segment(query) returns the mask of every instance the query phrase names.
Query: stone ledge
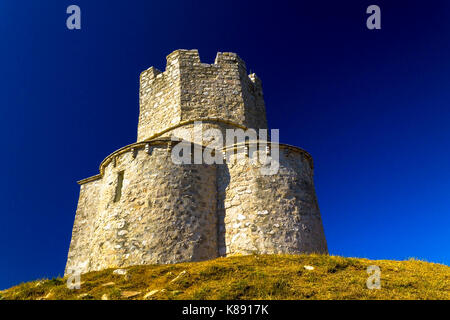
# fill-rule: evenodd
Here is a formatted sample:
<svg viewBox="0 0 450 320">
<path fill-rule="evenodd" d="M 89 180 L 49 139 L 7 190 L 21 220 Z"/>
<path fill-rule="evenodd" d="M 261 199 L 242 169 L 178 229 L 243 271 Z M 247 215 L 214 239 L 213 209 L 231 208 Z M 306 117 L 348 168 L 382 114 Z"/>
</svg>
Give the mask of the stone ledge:
<svg viewBox="0 0 450 320">
<path fill-rule="evenodd" d="M 101 163 L 99 167 L 99 174 L 76 182 L 81 185 L 94 181 L 98 180 L 102 178 L 104 174 L 104 168 L 116 157 L 120 155 L 129 151 L 136 152 L 137 149 L 145 149 L 146 145 L 169 145 L 175 144 L 178 142 L 173 141 L 169 138 L 163 138 L 156 140 L 151 140 L 140 142 L 134 143 L 123 147 L 115 151 L 106 157 Z M 278 143 L 279 149 L 286 149 L 303 154 L 307 158 L 310 163 L 311 169 L 314 169 L 312 156 L 308 152 L 301 148 L 294 146 L 286 144 L 282 144 Z M 225 152 L 231 149 L 236 150 L 251 143 L 257 143 L 255 144 L 263 143 L 266 145 L 270 146 L 273 144 L 269 141 L 256 140 L 258 141 L 255 141 L 231 145 L 232 146 L 225 146 L 222 148 L 222 152 Z M 188 122 L 193 122 L 193 120 Z"/>
<path fill-rule="evenodd" d="M 199 119 L 194 119 L 190 120 L 182 121 L 175 125 L 157 133 L 142 141 L 150 141 L 166 133 L 185 125 L 191 124 L 195 122 L 217 122 L 226 124 L 245 130 L 249 129 L 247 127 L 236 123 L 230 120 L 226 120 L 218 118 L 197 118 Z"/>
</svg>

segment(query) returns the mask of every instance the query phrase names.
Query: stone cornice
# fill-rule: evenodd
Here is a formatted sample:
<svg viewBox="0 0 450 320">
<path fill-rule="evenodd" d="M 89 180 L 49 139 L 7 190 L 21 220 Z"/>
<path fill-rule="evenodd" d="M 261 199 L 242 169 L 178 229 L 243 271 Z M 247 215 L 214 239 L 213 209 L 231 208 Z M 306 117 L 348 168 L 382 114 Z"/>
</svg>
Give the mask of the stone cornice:
<svg viewBox="0 0 450 320">
<path fill-rule="evenodd" d="M 142 141 L 149 141 L 154 139 L 166 133 L 183 126 L 191 124 L 195 122 L 215 122 L 227 124 L 241 129 L 245 130 L 249 129 L 245 126 L 241 125 L 229 120 L 226 120 L 218 118 L 199 118 L 195 119 L 183 121 L 175 125 L 157 133 L 148 138 Z"/>
<path fill-rule="evenodd" d="M 83 179 L 76 182 L 80 185 L 101 179 L 104 173 L 104 168 L 116 157 L 133 149 L 135 150 L 144 148 L 148 145 L 164 145 L 176 143 L 169 138 L 163 138 L 155 139 L 175 129 L 198 121 L 205 122 L 216 122 L 223 123 L 245 130 L 249 129 L 246 127 L 235 123 L 231 121 L 215 118 L 200 118 L 198 119 L 194 119 L 181 122 L 178 124 L 162 131 L 143 141 L 127 145 L 115 151 L 106 157 L 101 163 L 99 167 L 99 174 Z M 309 160 L 312 170 L 313 168 L 313 160 L 311 155 L 303 149 L 298 147 L 286 144 L 278 144 L 280 149 L 286 149 L 303 154 Z M 235 150 L 245 145 L 241 143 L 239 144 L 235 144 L 231 146 L 224 146 L 221 151 L 225 152 L 231 149 Z M 248 142 L 244 144 L 255 143 L 263 143 L 270 146 L 273 144 L 269 141 L 263 141 L 259 140 L 257 141 Z"/>
</svg>

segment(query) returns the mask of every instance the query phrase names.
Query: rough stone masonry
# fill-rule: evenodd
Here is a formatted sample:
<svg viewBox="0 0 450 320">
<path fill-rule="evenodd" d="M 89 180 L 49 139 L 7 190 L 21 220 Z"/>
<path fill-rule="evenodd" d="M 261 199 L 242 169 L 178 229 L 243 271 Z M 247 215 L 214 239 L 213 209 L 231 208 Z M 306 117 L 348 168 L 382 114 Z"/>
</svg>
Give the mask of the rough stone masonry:
<svg viewBox="0 0 450 320">
<path fill-rule="evenodd" d="M 218 53 L 213 64 L 201 63 L 197 50 L 176 50 L 167 56 L 166 70 L 162 72 L 152 67 L 140 74 L 140 110 L 137 141 L 110 154 L 100 165 L 100 174 L 80 181 L 80 193 L 65 272 L 86 272 L 113 267 L 123 267 L 140 264 L 163 264 L 212 259 L 217 257 L 242 254 L 301 253 L 327 253 L 327 246 L 313 182 L 313 164 L 311 156 L 300 148 L 279 143 L 279 172 L 275 175 L 261 175 L 258 164 L 246 162 L 232 161 L 221 164 L 174 164 L 170 155 L 174 142 L 170 138 L 182 129 L 192 130 L 196 121 L 202 121 L 204 129 L 215 128 L 223 132 L 227 129 L 266 129 L 267 125 L 261 82 L 254 74 L 247 75 L 245 63 L 234 53 Z M 236 145 L 225 145 L 224 151 L 234 149 Z"/>
</svg>

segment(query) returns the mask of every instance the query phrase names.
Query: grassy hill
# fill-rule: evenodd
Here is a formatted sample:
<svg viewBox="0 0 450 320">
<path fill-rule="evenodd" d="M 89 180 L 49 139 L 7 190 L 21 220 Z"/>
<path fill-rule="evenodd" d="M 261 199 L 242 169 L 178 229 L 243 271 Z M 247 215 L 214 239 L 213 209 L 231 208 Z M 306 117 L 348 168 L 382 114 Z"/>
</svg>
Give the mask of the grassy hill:
<svg viewBox="0 0 450 320">
<path fill-rule="evenodd" d="M 201 262 L 164 265 L 135 266 L 126 268 L 126 274 L 117 274 L 111 269 L 81 275 L 81 288 L 77 290 L 67 289 L 65 278 L 58 278 L 28 282 L 0 292 L 0 299 L 38 299 L 42 300 L 65 299 L 226 299 L 450 299 L 450 267 L 443 265 L 413 260 L 403 261 L 375 260 L 319 255 L 256 255 L 222 258 Z M 365 286 L 368 275 L 366 270 L 369 265 L 378 265 L 381 269 L 381 289 L 370 290 Z"/>
</svg>

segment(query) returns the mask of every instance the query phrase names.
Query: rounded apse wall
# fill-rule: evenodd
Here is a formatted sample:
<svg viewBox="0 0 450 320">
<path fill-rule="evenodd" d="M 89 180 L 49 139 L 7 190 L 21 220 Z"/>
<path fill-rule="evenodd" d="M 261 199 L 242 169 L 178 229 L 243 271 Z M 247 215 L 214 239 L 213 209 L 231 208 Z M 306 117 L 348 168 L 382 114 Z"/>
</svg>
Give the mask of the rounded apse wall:
<svg viewBox="0 0 450 320">
<path fill-rule="evenodd" d="M 138 264 L 173 263 L 211 259 L 217 257 L 216 172 L 215 166 L 201 165 L 177 165 L 172 162 L 167 144 L 151 145 L 149 149 L 138 149 L 119 154 L 105 166 L 100 190 L 97 216 L 94 222 L 94 232 L 89 244 L 91 253 L 89 270 L 98 270 L 110 267 L 118 267 Z"/>
<path fill-rule="evenodd" d="M 262 175 L 260 170 L 262 166 L 258 163 L 250 163 L 248 158 L 242 161 L 235 161 L 236 156 L 232 156 L 226 164 L 219 166 L 217 181 L 218 185 L 219 255 L 250 254 L 261 254 L 284 253 L 288 254 L 309 253 L 327 253 L 327 246 L 313 182 L 312 158 L 306 152 L 298 148 L 283 145 L 279 145 L 279 169 L 276 175 Z"/>
</svg>

